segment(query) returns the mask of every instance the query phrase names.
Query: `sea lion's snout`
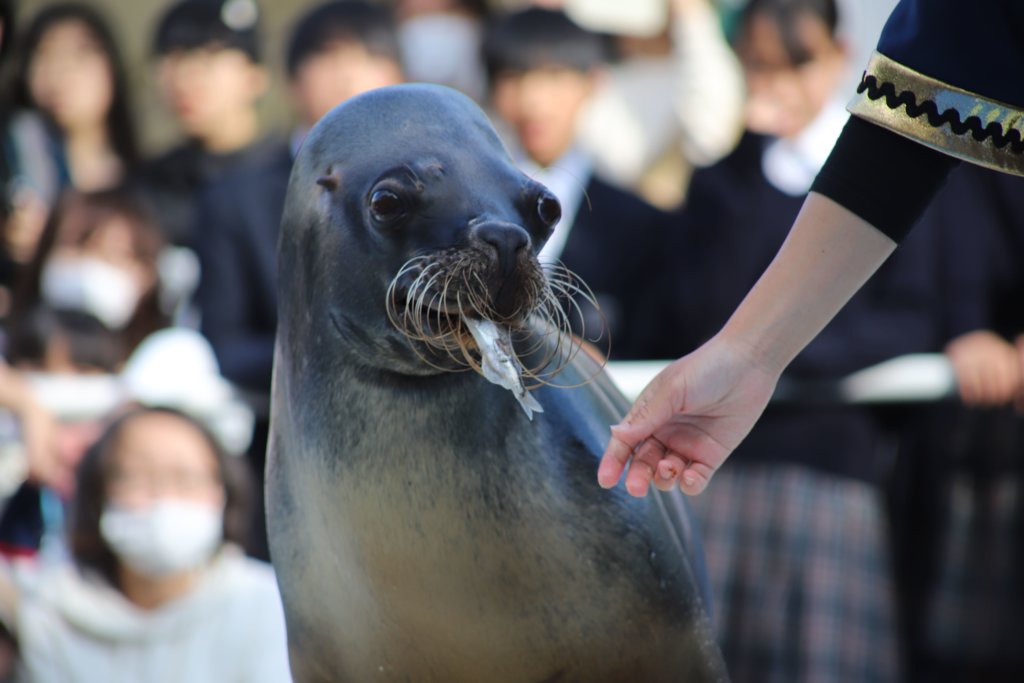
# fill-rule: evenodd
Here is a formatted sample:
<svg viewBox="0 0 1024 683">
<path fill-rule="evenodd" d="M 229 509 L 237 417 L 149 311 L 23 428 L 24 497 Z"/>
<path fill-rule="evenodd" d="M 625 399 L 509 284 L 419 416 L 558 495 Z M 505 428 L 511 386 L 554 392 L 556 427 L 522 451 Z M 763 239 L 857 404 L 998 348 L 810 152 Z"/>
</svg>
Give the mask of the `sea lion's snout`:
<svg viewBox="0 0 1024 683">
<path fill-rule="evenodd" d="M 530 239 L 526 230 L 516 224 L 501 222 L 489 222 L 479 226 L 475 230 L 475 237 L 486 245 L 494 249 L 497 260 L 497 268 L 501 275 L 506 276 L 512 272 L 516 266 L 522 251 L 528 249 L 530 245 Z"/>
<path fill-rule="evenodd" d="M 508 320 L 519 317 L 525 312 L 531 309 L 534 302 L 523 300 L 530 298 L 534 291 L 530 284 L 538 274 L 530 236 L 526 230 L 518 225 L 506 222 L 488 222 L 475 227 L 472 240 L 478 244 L 482 252 L 491 257 L 489 277 L 485 280 L 487 291 L 485 297 L 497 318 Z"/>
</svg>

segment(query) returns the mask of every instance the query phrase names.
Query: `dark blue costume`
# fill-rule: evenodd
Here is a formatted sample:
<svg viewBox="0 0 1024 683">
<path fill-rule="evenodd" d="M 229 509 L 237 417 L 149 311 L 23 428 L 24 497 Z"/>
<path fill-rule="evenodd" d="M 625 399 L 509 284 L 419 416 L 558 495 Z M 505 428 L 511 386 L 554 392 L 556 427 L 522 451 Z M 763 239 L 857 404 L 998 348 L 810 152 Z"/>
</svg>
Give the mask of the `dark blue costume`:
<svg viewBox="0 0 1024 683">
<path fill-rule="evenodd" d="M 277 324 L 277 240 L 292 160 L 288 146 L 281 141 L 269 149 L 261 159 L 223 177 L 209 186 L 199 199 L 194 244 L 200 260 L 202 276 L 196 297 L 201 316 L 200 330 L 211 343 L 223 376 L 261 399 L 269 395 L 273 364 L 274 342 Z M 253 531 L 247 552 L 264 560 L 268 557 L 263 499 L 263 478 L 269 421 L 267 415 L 258 415 L 248 455 L 255 481 Z"/>
<path fill-rule="evenodd" d="M 909 231 L 958 159 L 1024 176 L 1024 63 L 1024 4 L 1015 0 L 980 0 L 969 4 L 952 0 L 902 0 L 888 21 L 850 109 L 854 115 L 812 189 L 831 198 L 898 241 Z"/>
</svg>

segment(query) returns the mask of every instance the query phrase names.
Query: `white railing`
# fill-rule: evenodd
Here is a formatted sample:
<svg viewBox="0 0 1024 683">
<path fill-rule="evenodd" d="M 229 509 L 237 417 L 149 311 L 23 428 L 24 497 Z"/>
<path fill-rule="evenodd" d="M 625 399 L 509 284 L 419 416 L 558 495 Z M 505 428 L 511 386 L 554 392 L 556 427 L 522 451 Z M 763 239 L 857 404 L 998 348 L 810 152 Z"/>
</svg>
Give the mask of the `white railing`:
<svg viewBox="0 0 1024 683">
<path fill-rule="evenodd" d="M 952 366 L 943 354 L 912 354 L 895 358 L 854 373 L 837 382 L 800 382 L 784 376 L 772 401 L 791 403 L 818 403 L 871 404 L 927 402 L 943 399 L 955 394 L 956 384 Z M 634 400 L 651 379 L 671 361 L 619 361 L 607 363 L 607 372 L 629 400 Z"/>
</svg>

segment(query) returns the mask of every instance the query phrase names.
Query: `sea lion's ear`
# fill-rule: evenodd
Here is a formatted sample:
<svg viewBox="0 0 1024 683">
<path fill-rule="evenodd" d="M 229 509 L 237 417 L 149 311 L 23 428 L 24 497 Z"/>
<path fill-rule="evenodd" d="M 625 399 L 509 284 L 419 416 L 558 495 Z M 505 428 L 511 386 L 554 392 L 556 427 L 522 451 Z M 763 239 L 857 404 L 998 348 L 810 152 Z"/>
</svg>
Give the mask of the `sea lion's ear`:
<svg viewBox="0 0 1024 683">
<path fill-rule="evenodd" d="M 317 178 L 316 183 L 330 192 L 333 192 L 337 190 L 340 184 L 340 177 L 332 168 L 328 168 L 326 174 Z"/>
</svg>

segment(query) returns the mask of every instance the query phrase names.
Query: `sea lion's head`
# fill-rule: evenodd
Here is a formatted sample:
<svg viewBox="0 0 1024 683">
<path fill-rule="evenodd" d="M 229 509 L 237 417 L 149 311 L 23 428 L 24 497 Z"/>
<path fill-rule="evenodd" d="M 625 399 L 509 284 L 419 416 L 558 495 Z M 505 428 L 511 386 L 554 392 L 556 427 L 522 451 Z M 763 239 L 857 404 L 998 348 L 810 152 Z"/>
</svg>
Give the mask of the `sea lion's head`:
<svg viewBox="0 0 1024 683">
<path fill-rule="evenodd" d="M 330 322 L 331 330 L 363 363 L 408 374 L 422 374 L 477 366 L 478 351 L 464 321 L 466 317 L 488 320 L 513 333 L 543 318 L 562 331 L 568 327 L 557 293 L 565 295 L 571 285 L 543 270 L 536 255 L 562 214 L 557 198 L 545 187 L 517 169 L 483 112 L 468 97 L 448 88 L 419 84 L 382 88 L 351 99 L 328 114 L 310 132 L 296 160 L 290 182 L 281 239 L 280 268 L 283 287 L 300 289 L 285 296 L 308 302 L 308 314 Z M 283 324 L 303 325 L 298 312 L 283 312 Z"/>
</svg>

